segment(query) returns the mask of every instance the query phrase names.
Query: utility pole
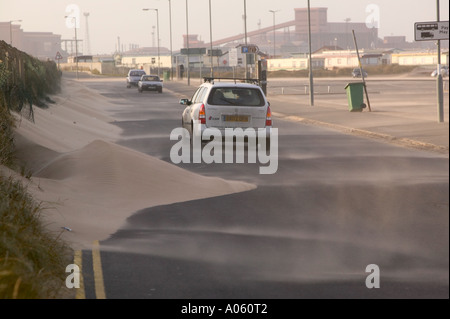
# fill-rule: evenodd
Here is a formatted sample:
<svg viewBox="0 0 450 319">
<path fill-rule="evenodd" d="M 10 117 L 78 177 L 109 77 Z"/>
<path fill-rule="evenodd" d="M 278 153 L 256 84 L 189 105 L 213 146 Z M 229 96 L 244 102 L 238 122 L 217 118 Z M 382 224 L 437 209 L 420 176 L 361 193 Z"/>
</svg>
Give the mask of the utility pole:
<svg viewBox="0 0 450 319">
<path fill-rule="evenodd" d="M 75 53 L 76 65 L 76 76 L 77 80 L 79 79 L 78 68 L 78 48 L 77 31 L 77 22 L 75 17 L 74 16 L 75 22 L 75 27 L 74 25 L 75 35 L 75 47 L 76 55 Z"/>
<path fill-rule="evenodd" d="M 160 49 L 159 30 L 159 9 L 151 8 L 144 8 L 143 11 L 154 11 L 156 12 L 157 20 L 157 48 L 158 60 L 158 64 L 157 73 L 159 77 L 160 75 Z M 154 43 L 154 39 L 153 37 L 153 41 Z M 154 48 L 154 44 L 153 42 L 153 46 Z M 153 35 L 155 34 L 153 33 L 152 33 Z"/>
<path fill-rule="evenodd" d="M 441 72 L 441 41 L 437 39 L 437 52 L 438 56 L 437 75 L 437 81 L 438 103 L 438 122 L 440 123 L 444 122 L 444 104 L 443 83 L 443 78 Z M 440 22 L 440 1 L 436 0 L 437 18 L 437 22 Z"/>
<path fill-rule="evenodd" d="M 171 61 L 171 68 L 170 72 L 171 76 L 171 80 L 173 81 L 173 52 L 172 35 L 172 13 L 171 0 L 167 0 L 169 1 L 169 17 L 170 35 L 170 43 Z"/>
<path fill-rule="evenodd" d="M 276 28 L 276 19 L 275 15 L 278 10 L 269 10 L 273 15 L 273 46 L 274 52 L 273 56 L 275 59 L 276 53 Z"/>
<path fill-rule="evenodd" d="M 210 56 L 211 72 L 210 76 L 213 77 L 214 77 L 213 56 L 213 45 L 212 38 L 213 40 L 212 31 L 212 15 L 211 4 L 211 0 L 209 0 L 209 9 L 210 27 Z"/>
<path fill-rule="evenodd" d="M 75 38 L 75 53 L 76 71 L 76 76 L 77 80 L 79 79 L 78 68 L 78 47 L 77 32 L 77 28 L 78 22 L 76 17 L 72 17 L 72 20 L 74 20 L 74 24 Z M 70 17 L 69 16 L 65 16 L 66 19 Z M 73 51 L 72 52 L 73 54 Z"/>
<path fill-rule="evenodd" d="M 308 0 L 308 30 L 309 34 L 308 38 L 309 48 L 309 88 L 310 102 L 310 106 L 314 106 L 314 90 L 313 81 L 312 60 L 312 55 L 311 26 L 310 5 L 310 0 Z"/>
<path fill-rule="evenodd" d="M 190 85 L 190 64 L 189 39 L 189 23 L 188 4 L 188 0 L 186 0 L 186 29 L 187 37 L 186 35 L 187 49 L 187 83 L 189 87 Z"/>
<path fill-rule="evenodd" d="M 244 32 L 245 42 L 245 46 L 248 47 L 248 43 L 247 28 L 247 11 L 246 0 L 244 0 Z M 248 54 L 245 54 L 245 77 L 246 79 L 250 78 L 248 70 L 248 62 L 247 57 L 248 59 Z"/>
</svg>

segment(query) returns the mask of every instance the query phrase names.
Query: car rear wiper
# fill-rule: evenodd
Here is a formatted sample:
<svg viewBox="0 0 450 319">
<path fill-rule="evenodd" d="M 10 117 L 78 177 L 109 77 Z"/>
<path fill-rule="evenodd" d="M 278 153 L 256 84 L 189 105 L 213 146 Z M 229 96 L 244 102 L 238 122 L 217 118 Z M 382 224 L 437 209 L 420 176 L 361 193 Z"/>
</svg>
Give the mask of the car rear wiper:
<svg viewBox="0 0 450 319">
<path fill-rule="evenodd" d="M 234 102 L 225 98 L 220 98 L 220 100 L 221 100 L 228 103 L 229 104 L 233 105 L 237 105 L 238 104 Z"/>
</svg>

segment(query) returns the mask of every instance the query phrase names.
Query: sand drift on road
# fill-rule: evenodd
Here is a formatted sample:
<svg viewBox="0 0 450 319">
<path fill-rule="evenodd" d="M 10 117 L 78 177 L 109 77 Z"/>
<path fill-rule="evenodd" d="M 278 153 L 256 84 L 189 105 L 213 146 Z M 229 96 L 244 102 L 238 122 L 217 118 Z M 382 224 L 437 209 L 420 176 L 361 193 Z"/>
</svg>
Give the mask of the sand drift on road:
<svg viewBox="0 0 450 319">
<path fill-rule="evenodd" d="M 144 208 L 247 191 L 257 187 L 251 184 L 198 175 L 145 154 L 114 144 L 120 137 L 121 130 L 111 123 L 115 120 L 109 116 L 107 112 L 118 108 L 107 99 L 74 81 L 64 81 L 63 86 L 63 93 L 54 97 L 56 104 L 47 109 L 35 109 L 35 124 L 22 119 L 16 131 L 17 139 L 17 156 L 20 161 L 32 175 L 27 184 L 29 190 L 37 200 L 43 201 L 44 212 L 43 217 L 50 230 L 60 231 L 65 227 L 63 238 L 75 248 L 89 247 L 94 240 L 103 240 L 120 228 L 127 218 L 137 211 Z"/>
</svg>

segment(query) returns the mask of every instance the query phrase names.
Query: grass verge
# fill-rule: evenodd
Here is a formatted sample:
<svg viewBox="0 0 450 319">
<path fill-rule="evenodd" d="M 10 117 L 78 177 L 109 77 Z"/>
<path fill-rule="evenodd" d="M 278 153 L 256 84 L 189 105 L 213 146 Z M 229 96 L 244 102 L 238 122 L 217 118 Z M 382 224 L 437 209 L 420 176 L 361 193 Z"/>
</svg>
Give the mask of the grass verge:
<svg viewBox="0 0 450 319">
<path fill-rule="evenodd" d="M 65 267 L 71 263 L 71 250 L 63 241 L 58 238 L 58 234 L 49 233 L 42 224 L 41 215 L 43 207 L 32 198 L 23 185 L 12 177 L 6 177 L 0 173 L 0 299 L 40 299 L 65 298 L 70 295 L 65 286 Z M 0 108 L 0 165 L 15 169 L 14 156 L 14 119 L 7 109 Z"/>
<path fill-rule="evenodd" d="M 41 299 L 60 298 L 68 293 L 65 287 L 65 267 L 71 263 L 71 250 L 57 235 L 47 232 L 41 221 L 42 206 L 34 201 L 22 184 L 11 177 L 0 176 L 0 299 Z"/>
<path fill-rule="evenodd" d="M 43 211 L 42 205 L 34 200 L 20 181 L 12 177 L 7 177 L 0 172 L 0 299 L 37 299 L 70 298 L 70 293 L 65 286 L 66 266 L 72 263 L 72 250 L 59 238 L 59 234 L 50 233 L 42 223 L 41 215 Z M 14 159 L 14 131 L 15 123 L 11 112 L 22 114 L 24 109 L 29 111 L 28 118 L 33 119 L 32 105 L 44 106 L 42 100 L 46 99 L 46 94 L 56 92 L 59 88 L 60 77 L 53 63 L 39 61 L 7 45 L 4 41 L 0 41 L 0 166 L 19 171 Z"/>
</svg>

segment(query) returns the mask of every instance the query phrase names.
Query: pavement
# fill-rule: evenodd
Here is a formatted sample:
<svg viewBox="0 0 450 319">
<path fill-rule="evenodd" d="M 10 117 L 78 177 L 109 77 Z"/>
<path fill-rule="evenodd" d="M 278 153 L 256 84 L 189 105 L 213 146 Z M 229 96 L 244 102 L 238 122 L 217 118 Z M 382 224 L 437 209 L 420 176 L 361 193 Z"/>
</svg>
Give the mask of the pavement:
<svg viewBox="0 0 450 319">
<path fill-rule="evenodd" d="M 423 150 L 449 156 L 449 107 L 448 78 L 445 83 L 444 102 L 444 122 L 439 121 L 437 102 L 434 82 L 429 79 L 393 79 L 397 81 L 411 81 L 405 86 L 405 90 L 400 89 L 384 91 L 382 84 L 386 85 L 386 79 L 377 78 L 367 83 L 368 88 L 373 88 L 369 91 L 371 110 L 367 108 L 360 112 L 349 112 L 347 97 L 344 90 L 332 94 L 320 93 L 315 95 L 314 106 L 310 105 L 309 95 L 300 92 L 287 94 L 278 89 L 280 84 L 284 81 L 276 79 L 278 87 L 271 88 L 269 83 L 267 96 L 271 106 L 276 128 L 276 119 L 300 122 L 304 124 L 320 126 L 346 133 L 358 135 L 405 147 Z M 186 81 L 173 81 L 165 82 L 165 90 L 170 91 L 180 97 L 191 97 L 198 86 L 198 79 L 188 86 Z M 414 85 L 424 86 L 423 82 L 430 87 L 428 94 L 416 94 Z M 285 80 L 287 85 L 293 79 Z M 397 82 L 399 87 L 404 84 Z"/>
</svg>

